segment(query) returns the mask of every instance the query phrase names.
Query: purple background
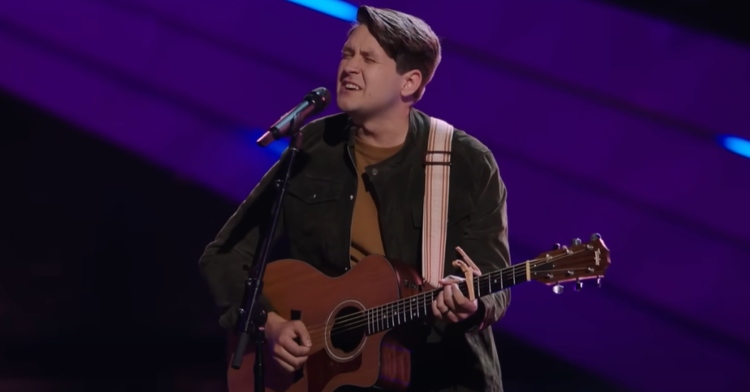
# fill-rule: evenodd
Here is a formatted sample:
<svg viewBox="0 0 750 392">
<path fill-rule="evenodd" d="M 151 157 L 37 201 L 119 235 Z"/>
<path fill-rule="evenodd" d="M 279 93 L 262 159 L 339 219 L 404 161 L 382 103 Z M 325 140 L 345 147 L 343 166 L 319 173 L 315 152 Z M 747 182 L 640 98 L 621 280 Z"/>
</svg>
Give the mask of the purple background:
<svg viewBox="0 0 750 392">
<path fill-rule="evenodd" d="M 750 99 L 750 49 L 739 44 L 605 4 L 581 0 L 547 0 L 435 2 L 421 1 L 372 1 L 367 4 L 395 8 L 421 16 L 443 37 L 444 59 L 419 108 L 475 135 L 494 151 L 509 192 L 509 215 L 513 263 L 531 258 L 556 243 L 601 232 L 612 253 L 613 264 L 602 289 L 554 296 L 549 288 L 530 283 L 514 291 L 513 304 L 498 329 L 634 391 L 742 391 L 750 382 L 750 294 L 742 288 L 750 271 L 750 189 L 748 172 L 750 161 L 721 149 L 714 139 L 724 133 L 750 138 L 750 122 L 746 113 Z M 0 87 L 95 136 L 238 203 L 275 159 L 274 154 L 255 146 L 247 131 L 269 125 L 313 87 L 334 87 L 338 57 L 348 23 L 284 1 L 71 0 L 50 1 L 0 2 Z M 224 210 L 207 211 L 218 223 L 229 217 Z"/>
</svg>

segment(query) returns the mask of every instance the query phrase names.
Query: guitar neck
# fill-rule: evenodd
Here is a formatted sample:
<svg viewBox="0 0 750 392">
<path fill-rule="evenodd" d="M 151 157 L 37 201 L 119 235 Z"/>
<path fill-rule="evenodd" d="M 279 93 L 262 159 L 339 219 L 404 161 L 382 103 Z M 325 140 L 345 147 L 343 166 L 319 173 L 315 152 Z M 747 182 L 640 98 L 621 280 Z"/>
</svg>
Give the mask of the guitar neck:
<svg viewBox="0 0 750 392">
<path fill-rule="evenodd" d="M 432 303 L 442 289 L 436 289 L 425 292 L 390 303 L 365 310 L 367 321 L 367 335 L 387 330 L 407 323 L 425 318 L 432 315 Z M 512 266 L 490 273 L 474 277 L 472 282 L 467 281 L 459 283 L 458 287 L 465 296 L 469 295 L 468 284 L 473 284 L 475 297 L 478 298 L 492 294 L 530 280 L 531 274 L 531 260 L 523 263 Z"/>
</svg>

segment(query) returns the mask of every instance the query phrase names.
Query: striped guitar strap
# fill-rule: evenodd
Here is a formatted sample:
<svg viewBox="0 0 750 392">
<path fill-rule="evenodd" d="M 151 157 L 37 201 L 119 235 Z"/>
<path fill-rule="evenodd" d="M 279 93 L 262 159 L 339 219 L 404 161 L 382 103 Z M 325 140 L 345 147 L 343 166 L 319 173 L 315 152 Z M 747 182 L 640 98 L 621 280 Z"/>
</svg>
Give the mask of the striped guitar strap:
<svg viewBox="0 0 750 392">
<path fill-rule="evenodd" d="M 435 288 L 439 286 L 439 280 L 443 278 L 446 246 L 447 214 L 448 209 L 452 138 L 454 127 L 443 120 L 431 117 L 428 145 L 425 157 L 425 188 L 423 214 L 422 253 L 422 274 L 425 282 Z"/>
</svg>

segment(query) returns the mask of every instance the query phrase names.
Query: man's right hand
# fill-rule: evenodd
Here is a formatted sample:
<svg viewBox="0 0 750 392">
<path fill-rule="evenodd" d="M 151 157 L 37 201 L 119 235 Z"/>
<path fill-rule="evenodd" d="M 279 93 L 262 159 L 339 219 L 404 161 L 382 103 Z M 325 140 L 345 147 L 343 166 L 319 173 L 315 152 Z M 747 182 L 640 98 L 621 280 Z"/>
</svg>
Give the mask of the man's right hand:
<svg viewBox="0 0 750 392">
<path fill-rule="evenodd" d="M 299 369 L 306 361 L 312 345 L 310 336 L 305 326 L 301 321 L 297 320 L 288 321 L 274 312 L 269 312 L 267 316 L 267 321 L 265 325 L 265 332 L 267 340 L 270 344 L 271 352 L 277 364 L 289 372 Z M 296 343 L 297 337 L 300 344 Z"/>
</svg>

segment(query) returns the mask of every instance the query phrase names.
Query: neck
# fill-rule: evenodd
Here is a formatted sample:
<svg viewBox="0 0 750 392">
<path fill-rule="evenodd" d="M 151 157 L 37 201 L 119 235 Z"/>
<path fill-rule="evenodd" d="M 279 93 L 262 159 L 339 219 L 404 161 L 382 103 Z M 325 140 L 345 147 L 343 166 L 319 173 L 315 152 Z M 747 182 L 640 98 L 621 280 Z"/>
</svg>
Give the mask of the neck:
<svg viewBox="0 0 750 392">
<path fill-rule="evenodd" d="M 356 132 L 356 136 L 365 144 L 377 147 L 386 148 L 399 146 L 404 143 L 409 127 L 410 108 L 399 108 L 391 113 L 383 114 L 367 119 L 360 121 L 354 121 L 357 127 Z"/>
<path fill-rule="evenodd" d="M 392 302 L 364 310 L 361 314 L 362 322 L 366 318 L 366 331 L 367 335 L 387 330 L 399 325 L 429 317 L 432 313 L 431 304 L 443 288 L 430 290 Z M 514 286 L 531 280 L 531 260 L 520 264 L 511 266 L 489 273 L 474 277 L 471 282 L 465 281 L 458 284 L 459 288 L 464 295 L 468 295 L 468 285 L 472 285 L 476 298 L 478 298 L 507 289 Z M 545 260 L 533 260 L 537 266 L 543 265 L 550 262 Z"/>
</svg>

